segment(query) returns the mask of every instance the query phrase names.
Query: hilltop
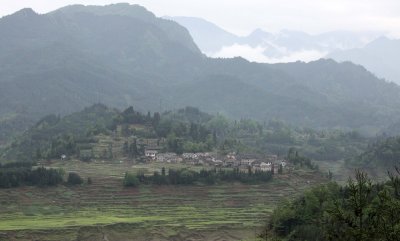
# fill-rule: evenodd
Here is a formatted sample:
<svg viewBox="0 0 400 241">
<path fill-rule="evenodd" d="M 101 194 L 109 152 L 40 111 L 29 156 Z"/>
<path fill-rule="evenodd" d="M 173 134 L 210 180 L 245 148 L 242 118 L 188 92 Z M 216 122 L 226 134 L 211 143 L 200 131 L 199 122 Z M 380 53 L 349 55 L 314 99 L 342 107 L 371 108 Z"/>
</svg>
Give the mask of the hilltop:
<svg viewBox="0 0 400 241">
<path fill-rule="evenodd" d="M 153 159 L 161 160 L 168 159 L 176 162 L 182 154 L 183 160 L 187 157 L 200 156 L 209 164 L 210 159 L 224 162 L 212 162 L 211 166 L 225 164 L 229 156 L 236 155 L 240 158 L 249 154 L 254 159 L 266 161 L 270 159 L 279 160 L 285 159 L 290 148 L 297 151 L 311 160 L 333 162 L 353 157 L 362 153 L 365 149 L 369 139 L 354 131 L 348 132 L 337 130 L 328 130 L 320 131 L 307 128 L 298 128 L 277 120 L 262 123 L 250 119 L 232 120 L 220 114 L 214 115 L 203 112 L 196 108 L 191 107 L 160 113 L 142 113 L 130 107 L 122 111 L 101 104 L 97 104 L 63 117 L 52 115 L 44 117 L 6 147 L 0 157 L 4 161 L 19 161 L 32 162 L 52 160 L 59 160 L 64 154 L 69 159 L 78 159 L 82 161 L 98 161 L 105 160 L 113 162 L 126 161 L 137 163 L 147 162 L 151 151 L 155 151 Z M 156 157 L 157 152 L 161 157 Z"/>
</svg>

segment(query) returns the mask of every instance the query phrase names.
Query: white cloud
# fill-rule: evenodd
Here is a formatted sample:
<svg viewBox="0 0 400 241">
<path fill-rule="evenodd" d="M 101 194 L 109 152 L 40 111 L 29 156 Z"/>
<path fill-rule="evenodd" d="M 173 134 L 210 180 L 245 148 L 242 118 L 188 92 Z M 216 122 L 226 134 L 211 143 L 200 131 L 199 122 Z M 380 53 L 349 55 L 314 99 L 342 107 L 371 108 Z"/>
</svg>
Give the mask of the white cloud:
<svg viewBox="0 0 400 241">
<path fill-rule="evenodd" d="M 281 54 L 279 57 L 269 57 L 263 54 L 267 49 L 263 47 L 259 46 L 254 48 L 248 45 L 243 45 L 235 44 L 231 46 L 225 46 L 219 51 L 215 53 L 208 53 L 207 56 L 215 58 L 231 58 L 240 56 L 250 61 L 262 63 L 282 63 L 300 61 L 308 62 L 319 59 L 325 56 L 328 53 L 315 50 L 307 50 L 295 51 L 291 52 L 286 50 L 287 49 L 280 48 Z"/>
<path fill-rule="evenodd" d="M 264 48 L 259 46 L 259 47 L 254 48 L 248 45 L 243 45 L 235 44 L 231 46 L 225 46 L 219 51 L 215 53 L 210 53 L 206 54 L 210 57 L 217 58 L 227 58 L 242 57 L 250 61 L 261 62 L 266 62 L 268 59 L 263 54 Z"/>
<path fill-rule="evenodd" d="M 291 52 L 284 56 L 280 58 L 269 58 L 268 63 L 282 63 L 300 61 L 308 62 L 312 61 L 317 60 L 326 56 L 327 52 L 323 52 L 316 50 L 303 50 L 299 51 Z"/>
</svg>

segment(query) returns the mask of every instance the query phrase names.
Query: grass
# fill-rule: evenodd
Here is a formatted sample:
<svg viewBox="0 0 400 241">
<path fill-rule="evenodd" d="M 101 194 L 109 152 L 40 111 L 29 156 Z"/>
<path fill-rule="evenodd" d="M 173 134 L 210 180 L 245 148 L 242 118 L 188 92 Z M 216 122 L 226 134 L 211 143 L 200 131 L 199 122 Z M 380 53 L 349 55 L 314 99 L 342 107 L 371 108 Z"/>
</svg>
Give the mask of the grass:
<svg viewBox="0 0 400 241">
<path fill-rule="evenodd" d="M 46 163 L 45 165 L 50 167 L 57 168 L 62 168 L 68 171 L 74 171 L 79 173 L 84 176 L 93 176 L 114 177 L 123 177 L 124 173 L 128 171 L 134 173 L 140 172 L 144 172 L 151 175 L 155 171 L 159 171 L 159 173 L 164 166 L 167 169 L 176 169 L 187 168 L 192 170 L 199 171 L 205 167 L 199 166 L 188 165 L 180 163 L 176 164 L 168 163 L 156 163 L 158 162 L 141 164 L 124 161 L 109 162 L 103 161 L 96 161 L 87 163 L 75 160 L 63 162 L 59 161 L 51 163 Z"/>
<path fill-rule="evenodd" d="M 100 225 L 118 223 L 143 223 L 153 221 L 168 221 L 168 219 L 164 217 L 151 216 L 147 217 L 143 216 L 134 216 L 135 213 L 131 213 L 133 216 L 123 215 L 110 211 L 86 210 L 82 210 L 74 212 L 70 212 L 66 214 L 61 213 L 56 215 L 51 214 L 49 215 L 34 215 L 33 217 L 24 215 L 19 216 L 14 214 L 10 216 L 3 217 L 7 219 L 5 222 L 1 222 L 0 227 L 1 230 L 15 230 L 38 229 L 54 229 L 67 227 Z"/>
<path fill-rule="evenodd" d="M 273 182 L 258 185 L 226 184 L 211 186 L 141 186 L 137 188 L 123 188 L 122 183 L 122 176 L 125 171 L 145 170 L 150 173 L 154 170 L 163 167 L 158 164 L 144 165 L 134 165 L 125 163 L 109 164 L 111 163 L 54 162 L 50 167 L 61 167 L 67 171 L 76 171 L 84 177 L 92 177 L 93 184 L 76 187 L 61 186 L 48 188 L 26 187 L 15 189 L 0 189 L 0 233 L 5 233 L 11 239 L 19 240 L 15 235 L 23 233 L 23 237 L 32 237 L 37 234 L 41 241 L 44 236 L 49 237 L 61 230 L 68 230 L 69 236 L 63 236 L 61 240 L 75 240 L 82 227 L 100 227 L 110 234 L 117 235 L 114 227 L 109 226 L 120 224 L 131 225 L 129 229 L 132 235 L 150 235 L 159 232 L 163 234 L 167 240 L 178 235 L 177 240 L 186 240 L 179 236 L 183 233 L 190 235 L 207 233 L 213 237 L 217 235 L 230 239 L 248 238 L 244 235 L 255 234 L 252 230 L 260 228 L 264 223 L 276 204 L 286 197 L 292 196 L 308 187 L 308 183 L 313 174 L 307 173 L 285 175 L 275 178 Z M 233 237 L 224 231 L 231 229 L 236 230 L 243 230 Z M 166 168 L 181 168 L 182 164 L 166 166 Z M 316 176 L 314 182 L 320 182 L 324 180 Z"/>
<path fill-rule="evenodd" d="M 231 190 L 238 187 L 232 186 L 217 186 L 219 196 L 207 195 L 198 197 L 212 187 L 199 187 L 184 197 L 178 194 L 180 189 L 185 194 L 190 187 L 174 188 L 169 187 L 161 188 L 142 187 L 140 193 L 129 198 L 121 195 L 110 196 L 102 201 L 93 201 L 94 205 L 88 201 L 83 201 L 76 207 L 61 205 L 62 201 L 56 201 L 60 206 L 51 207 L 47 209 L 36 205 L 27 207 L 22 213 L 14 212 L 1 215 L 0 224 L 0 230 L 4 231 L 21 230 L 48 230 L 81 226 L 94 226 L 121 223 L 136 224 L 140 227 L 150 229 L 155 226 L 174 227 L 181 227 L 188 230 L 205 230 L 228 225 L 236 225 L 242 228 L 248 228 L 259 226 L 259 220 L 263 220 L 267 214 L 271 212 L 272 207 L 258 204 L 256 199 L 254 203 L 248 198 L 256 193 L 251 190 L 247 195 L 239 194 L 233 196 Z M 113 199 L 127 203 L 117 203 L 111 204 Z M 132 198 L 136 205 L 127 205 Z M 231 198 L 237 202 L 226 203 Z M 17 211 L 21 206 L 11 208 Z M 226 189 L 226 196 L 222 191 Z M 244 203 L 247 199 L 250 203 Z M 44 197 L 36 197 L 39 199 Z"/>
</svg>

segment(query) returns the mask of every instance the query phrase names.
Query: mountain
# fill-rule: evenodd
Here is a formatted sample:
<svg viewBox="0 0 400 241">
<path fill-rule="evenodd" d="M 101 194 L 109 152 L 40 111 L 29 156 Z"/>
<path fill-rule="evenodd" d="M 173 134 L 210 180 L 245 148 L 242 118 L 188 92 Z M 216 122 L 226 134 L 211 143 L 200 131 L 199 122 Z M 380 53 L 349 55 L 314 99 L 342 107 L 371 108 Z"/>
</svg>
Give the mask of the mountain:
<svg viewBox="0 0 400 241">
<path fill-rule="evenodd" d="M 181 71 L 179 76 L 169 70 L 175 66 L 181 66 L 184 70 L 187 63 L 196 63 L 202 56 L 188 33 L 185 29 L 170 21 L 157 19 L 154 15 L 141 7 L 122 4 L 107 6 L 108 15 L 94 7 L 70 6 L 45 15 L 39 15 L 28 9 L 23 10 L 0 20 L 0 64 L 0 79 L 2 86 L 0 93 L 0 115 L 18 109 L 27 109 L 38 118 L 47 113 L 67 113 L 101 100 L 119 106 L 157 94 L 157 87 L 164 84 L 163 78 L 168 78 L 176 82 L 185 77 L 185 70 Z M 118 9 L 131 12 L 135 17 L 117 14 Z M 161 20 L 162 24 L 156 22 Z"/>
<path fill-rule="evenodd" d="M 200 18 L 190 17 L 173 17 L 165 16 L 164 19 L 168 19 L 176 22 L 183 26 L 189 30 L 196 43 L 199 47 L 204 53 L 212 53 L 216 52 L 221 49 L 221 46 L 229 46 L 235 44 L 238 40 L 239 37 L 233 34 L 206 20 Z"/>
<path fill-rule="evenodd" d="M 189 30 L 202 52 L 211 57 L 229 57 L 240 56 L 252 61 L 272 63 L 279 62 L 293 62 L 298 60 L 307 61 L 316 60 L 334 51 L 351 49 L 366 46 L 364 45 L 381 34 L 376 32 L 362 32 L 336 31 L 313 35 L 299 31 L 283 30 L 277 33 L 273 33 L 267 32 L 261 29 L 256 29 L 247 36 L 239 36 L 231 33 L 204 19 L 191 17 L 164 17 L 177 22 Z M 259 57 L 255 58 L 256 52 Z"/>
<path fill-rule="evenodd" d="M 118 16 L 122 16 L 134 18 L 147 23 L 155 25 L 161 29 L 167 36 L 171 40 L 178 43 L 183 45 L 187 48 L 195 52 L 199 52 L 197 47 L 192 40 L 186 29 L 178 25 L 173 22 L 158 18 L 152 13 L 148 11 L 143 7 L 138 5 L 134 5 L 132 6 L 127 3 L 121 3 L 117 4 L 110 5 L 105 8 L 100 6 L 93 6 L 75 5 L 62 8 L 54 12 L 55 15 L 62 14 L 68 15 L 73 18 L 77 13 L 85 13 L 92 14 L 100 16 L 106 16 L 111 15 Z"/>
<path fill-rule="evenodd" d="M 178 82 L 185 78 L 185 65 L 195 63 L 203 57 L 186 29 L 171 21 L 156 18 L 152 13 L 137 5 L 117 4 L 104 7 L 69 6 L 44 15 L 39 15 L 31 9 L 24 9 L 12 15 L 1 18 L 0 23 L 0 93 L 0 116 L 12 116 L 16 120 L 23 119 L 28 116 L 36 120 L 49 113 L 66 114 L 102 100 L 112 106 L 125 106 L 137 102 L 146 109 L 156 105 L 160 101 L 149 97 L 158 95 L 158 85 L 165 85 L 164 77 Z M 182 66 L 179 76 L 172 70 L 175 66 Z"/>
<path fill-rule="evenodd" d="M 236 119 L 247 117 L 255 118 L 259 120 L 282 119 L 291 124 L 321 128 L 355 128 L 373 133 L 400 119 L 400 87 L 377 78 L 362 67 L 349 63 L 337 63 L 331 60 L 321 60 L 309 63 L 276 64 L 276 65 L 252 63 L 242 58 L 224 59 L 207 58 L 197 47 L 187 30 L 173 21 L 157 18 L 152 13 L 137 5 L 116 4 L 102 7 L 74 5 L 41 15 L 28 8 L 0 19 L 0 133 L 7 133 L 5 122 L 22 123 L 17 129 L 22 130 L 46 115 L 53 113 L 63 115 L 82 109 L 87 106 L 100 102 L 112 107 L 124 108 L 128 106 L 138 106 L 140 111 L 159 111 L 189 106 L 200 107 L 210 113 L 222 112 Z"/>
<path fill-rule="evenodd" d="M 356 128 L 362 131 L 371 131 L 377 127 L 387 125 L 388 121 L 397 120 L 398 111 L 395 103 L 399 103 L 399 86 L 389 83 L 377 78 L 362 67 L 348 62 L 339 64 L 332 60 L 321 60 L 308 63 L 298 62 L 287 64 L 276 64 L 272 65 L 251 63 L 241 58 L 233 59 L 219 59 L 209 61 L 211 67 L 206 71 L 214 75 L 208 75 L 203 79 L 199 79 L 193 83 L 184 84 L 175 92 L 184 99 L 183 103 L 189 103 L 208 112 L 223 112 L 232 117 L 248 117 L 263 120 L 274 118 L 282 119 L 295 124 L 316 127 L 339 127 Z"/>
<path fill-rule="evenodd" d="M 362 48 L 338 51 L 331 53 L 326 57 L 334 59 L 338 61 L 350 61 L 354 63 L 362 65 L 375 74 L 379 77 L 384 78 L 388 81 L 391 81 L 400 84 L 400 71 L 397 64 L 399 62 L 400 50 L 400 40 L 389 39 L 385 37 L 382 37 L 375 40 Z"/>
</svg>

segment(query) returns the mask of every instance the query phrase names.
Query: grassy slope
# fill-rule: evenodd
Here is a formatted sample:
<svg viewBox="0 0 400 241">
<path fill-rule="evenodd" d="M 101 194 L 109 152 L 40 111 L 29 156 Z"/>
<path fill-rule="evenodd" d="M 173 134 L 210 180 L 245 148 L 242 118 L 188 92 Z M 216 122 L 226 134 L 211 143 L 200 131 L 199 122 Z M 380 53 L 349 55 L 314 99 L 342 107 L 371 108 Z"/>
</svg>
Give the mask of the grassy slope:
<svg viewBox="0 0 400 241">
<path fill-rule="evenodd" d="M 317 183 L 325 180 L 308 172 L 280 176 L 270 183 L 259 185 L 227 184 L 212 186 L 143 186 L 139 188 L 124 188 L 121 184 L 121 177 L 127 169 L 133 171 L 144 168 L 150 171 L 160 166 L 132 166 L 125 163 L 118 164 L 94 163 L 90 165 L 78 162 L 73 162 L 67 165 L 61 165 L 68 171 L 72 170 L 80 172 L 83 177 L 92 176 L 94 184 L 78 187 L 69 187 L 45 188 L 25 187 L 17 189 L 0 190 L 0 201 L 2 208 L 0 212 L 0 232 L 4 238 L 14 240 L 29 240 L 33 239 L 46 240 L 75 240 L 81 235 L 92 233 L 98 235 L 102 233 L 110 240 L 141 240 L 148 237 L 152 240 L 166 240 L 213 239 L 236 240 L 244 238 L 253 237 L 256 230 L 260 227 L 277 202 L 298 192 L 309 186 L 306 182 Z M 62 229 L 65 234 L 56 238 Z M 50 166 L 60 166 L 59 162 Z M 94 172 L 99 174 L 94 178 Z"/>
</svg>

